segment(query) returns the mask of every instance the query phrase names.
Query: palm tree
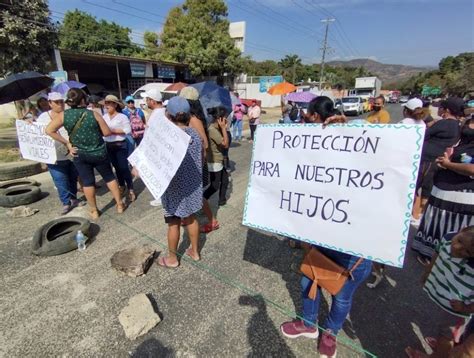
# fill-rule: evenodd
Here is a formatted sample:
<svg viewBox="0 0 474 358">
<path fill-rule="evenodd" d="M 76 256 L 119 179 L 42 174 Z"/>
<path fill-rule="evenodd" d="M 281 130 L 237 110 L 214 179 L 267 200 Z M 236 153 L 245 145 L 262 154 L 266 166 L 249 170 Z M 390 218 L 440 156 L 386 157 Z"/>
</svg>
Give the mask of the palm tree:
<svg viewBox="0 0 474 358">
<path fill-rule="evenodd" d="M 292 83 L 295 83 L 296 77 L 296 67 L 301 66 L 302 62 L 301 57 L 300 59 L 298 55 L 295 54 L 291 55 L 287 55 L 277 63 L 281 66 L 283 70 L 283 74 L 285 77 L 289 77 L 290 72 L 292 75 Z"/>
</svg>

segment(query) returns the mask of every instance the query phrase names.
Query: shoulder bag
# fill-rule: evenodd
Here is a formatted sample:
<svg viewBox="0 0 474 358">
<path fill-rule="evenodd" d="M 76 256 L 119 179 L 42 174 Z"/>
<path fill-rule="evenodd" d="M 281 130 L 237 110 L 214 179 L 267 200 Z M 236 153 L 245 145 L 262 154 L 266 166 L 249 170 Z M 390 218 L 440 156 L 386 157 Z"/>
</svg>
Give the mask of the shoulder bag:
<svg viewBox="0 0 474 358">
<path fill-rule="evenodd" d="M 306 277 L 313 281 L 308 297 L 314 300 L 317 295 L 317 287 L 319 286 L 325 289 L 332 295 L 336 295 L 342 288 L 347 281 L 348 277 L 352 277 L 352 273 L 360 264 L 364 259 L 360 257 L 350 270 L 344 268 L 339 265 L 315 248 L 313 246 L 310 251 L 305 256 L 301 265 L 300 270 Z"/>
</svg>

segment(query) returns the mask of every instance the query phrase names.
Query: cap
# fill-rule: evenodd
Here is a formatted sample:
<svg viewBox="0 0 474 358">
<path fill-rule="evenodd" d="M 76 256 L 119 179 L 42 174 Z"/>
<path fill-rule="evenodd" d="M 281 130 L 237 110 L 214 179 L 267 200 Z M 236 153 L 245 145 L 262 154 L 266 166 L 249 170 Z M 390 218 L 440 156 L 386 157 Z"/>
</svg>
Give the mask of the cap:
<svg viewBox="0 0 474 358">
<path fill-rule="evenodd" d="M 169 100 L 166 108 L 167 112 L 174 116 L 181 112 L 185 113 L 189 113 L 190 111 L 190 106 L 188 102 L 185 98 L 178 96 L 174 96 L 176 97 L 173 97 Z"/>
<path fill-rule="evenodd" d="M 423 107 L 423 103 L 421 99 L 415 98 L 413 98 L 409 100 L 404 104 L 402 104 L 402 107 L 405 107 L 413 111 L 414 110 L 418 108 L 422 108 Z"/>
<path fill-rule="evenodd" d="M 141 97 L 144 98 L 151 98 L 151 99 L 156 101 L 157 102 L 162 102 L 162 95 L 158 88 L 153 88 L 141 93 Z"/>
<path fill-rule="evenodd" d="M 47 99 L 47 100 L 52 101 L 64 100 L 63 96 L 60 93 L 56 92 L 52 92 L 48 94 Z"/>
<path fill-rule="evenodd" d="M 131 101 L 133 101 L 134 103 L 135 100 L 133 96 L 130 95 L 125 98 L 125 103 L 127 103 Z"/>
<path fill-rule="evenodd" d="M 184 98 L 188 100 L 198 100 L 199 98 L 199 93 L 196 88 L 192 87 L 185 87 L 183 88 L 182 88 L 179 94 L 179 96 Z"/>
<path fill-rule="evenodd" d="M 457 116 L 463 116 L 464 114 L 464 110 L 465 106 L 464 102 L 461 98 L 457 97 L 450 97 L 446 100 L 445 100 L 440 103 L 440 107 L 445 108 L 443 109 L 448 109 L 452 115 Z"/>
</svg>

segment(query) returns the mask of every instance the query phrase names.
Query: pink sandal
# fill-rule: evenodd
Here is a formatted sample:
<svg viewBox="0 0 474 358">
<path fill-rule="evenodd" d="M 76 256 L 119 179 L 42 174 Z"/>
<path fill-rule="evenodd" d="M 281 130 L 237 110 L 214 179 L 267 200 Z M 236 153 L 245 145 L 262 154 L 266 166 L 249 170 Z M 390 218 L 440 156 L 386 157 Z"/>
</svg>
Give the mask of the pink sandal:
<svg viewBox="0 0 474 358">
<path fill-rule="evenodd" d="M 173 265 L 169 265 L 166 260 L 166 257 L 162 256 L 164 257 L 159 257 L 157 262 L 159 266 L 161 266 L 165 268 L 175 269 L 179 267 L 179 261 L 174 267 Z"/>
<path fill-rule="evenodd" d="M 192 252 L 191 248 L 187 248 L 189 249 L 186 249 L 185 254 L 190 257 L 193 261 L 198 262 L 196 261 L 200 261 L 200 259 L 201 259 L 199 255 L 198 254 L 198 258 L 194 258 L 196 257 L 192 256 Z"/>
<path fill-rule="evenodd" d="M 209 233 L 218 229 L 219 229 L 219 224 L 216 220 L 215 222 L 206 224 L 205 225 L 201 227 L 200 232 L 203 233 Z"/>
</svg>

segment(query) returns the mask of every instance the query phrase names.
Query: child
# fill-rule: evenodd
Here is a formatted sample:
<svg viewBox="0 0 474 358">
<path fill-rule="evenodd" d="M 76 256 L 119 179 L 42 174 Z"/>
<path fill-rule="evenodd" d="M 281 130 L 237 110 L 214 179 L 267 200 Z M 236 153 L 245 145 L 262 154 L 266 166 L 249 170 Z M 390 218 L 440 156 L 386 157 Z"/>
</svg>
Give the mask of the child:
<svg viewBox="0 0 474 358">
<path fill-rule="evenodd" d="M 191 243 L 191 247 L 185 253 L 195 261 L 201 260 L 198 250 L 199 230 L 199 225 L 194 214 L 202 208 L 202 148 L 201 139 L 197 131 L 192 128 L 188 127 L 190 116 L 190 107 L 186 99 L 179 97 L 174 97 L 169 100 L 166 111 L 167 118 L 187 133 L 191 138 L 186 154 L 180 166 L 161 199 L 165 215 L 165 221 L 168 225 L 168 257 L 159 257 L 158 265 L 169 268 L 176 268 L 180 265 L 176 255 L 180 234 L 180 228 L 181 224 L 187 228 L 189 239 Z"/>
<path fill-rule="evenodd" d="M 439 339 L 427 338 L 427 342 L 436 349 L 433 357 L 449 356 L 447 354 L 459 336 L 451 327 L 458 326 L 464 326 L 464 320 L 471 317 L 474 312 L 474 263 L 474 226 L 469 226 L 456 233 L 449 233 L 441 240 L 437 256 L 434 257 L 423 276 L 424 290 L 433 301 L 445 311 L 445 316 L 442 320 L 442 330 Z M 408 347 L 406 351 L 409 357 L 426 357 L 423 353 Z M 461 325 L 458 323 L 461 316 Z"/>
</svg>

